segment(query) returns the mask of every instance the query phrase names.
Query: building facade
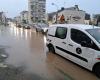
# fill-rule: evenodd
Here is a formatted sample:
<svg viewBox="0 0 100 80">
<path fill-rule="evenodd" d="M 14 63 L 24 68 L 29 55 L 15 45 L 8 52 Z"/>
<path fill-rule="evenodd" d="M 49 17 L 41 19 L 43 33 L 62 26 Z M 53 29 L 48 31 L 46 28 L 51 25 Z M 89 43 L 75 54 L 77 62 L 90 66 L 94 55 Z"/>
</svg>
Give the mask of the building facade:
<svg viewBox="0 0 100 80">
<path fill-rule="evenodd" d="M 97 26 L 100 26 L 100 14 L 97 14 L 93 15 L 93 24 Z"/>
<path fill-rule="evenodd" d="M 57 13 L 55 12 L 51 12 L 53 13 L 48 13 L 47 16 L 47 20 L 50 25 L 53 23 L 53 16 Z"/>
<path fill-rule="evenodd" d="M 7 20 L 6 22 L 6 17 L 4 12 L 0 12 L 0 24 L 2 24 L 6 25 L 7 23 L 6 24 Z"/>
<path fill-rule="evenodd" d="M 61 8 L 61 10 L 59 10 L 56 12 L 55 13 L 54 15 L 53 13 L 52 22 L 53 23 L 61 23 L 74 24 L 89 24 L 90 20 L 90 15 L 88 14 L 84 11 L 79 9 L 78 6 L 78 5 L 73 6 L 75 7 L 65 8 Z M 87 19 L 87 17 L 88 17 L 88 18 Z"/>
<path fill-rule="evenodd" d="M 14 21 L 16 24 L 20 24 L 21 22 L 21 17 L 20 16 L 16 16 L 15 18 L 14 16 Z"/>
<path fill-rule="evenodd" d="M 28 11 L 23 11 L 20 13 L 21 23 L 27 24 L 28 22 Z"/>
<path fill-rule="evenodd" d="M 45 20 L 46 14 L 46 0 L 28 0 L 28 4 L 29 18 L 29 23 L 33 23 L 41 21 L 45 21 L 46 19 Z"/>
</svg>

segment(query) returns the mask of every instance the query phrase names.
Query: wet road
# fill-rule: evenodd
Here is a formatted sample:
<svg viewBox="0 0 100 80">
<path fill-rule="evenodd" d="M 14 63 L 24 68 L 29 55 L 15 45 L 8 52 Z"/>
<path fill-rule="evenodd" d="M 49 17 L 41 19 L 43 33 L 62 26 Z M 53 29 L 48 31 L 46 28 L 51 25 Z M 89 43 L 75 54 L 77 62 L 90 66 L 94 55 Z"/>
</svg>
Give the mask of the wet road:
<svg viewBox="0 0 100 80">
<path fill-rule="evenodd" d="M 8 27 L 4 27 L 0 26 L 0 49 L 4 49 L 5 51 L 8 55 L 8 57 L 5 62 L 8 66 L 7 68 L 3 68 L 4 71 L 1 71 L 1 68 L 0 71 L 1 72 L 6 72 L 4 75 L 0 73 L 0 76 L 5 76 L 5 77 L 8 75 L 6 75 L 8 72 L 10 77 L 11 76 L 15 78 L 12 78 L 12 80 L 99 80 L 95 75 L 90 72 L 63 58 L 56 54 L 50 53 L 49 53 L 47 48 L 46 47 L 45 42 L 46 44 L 46 37 L 40 33 L 36 33 L 35 30 L 30 30 L 19 28 L 13 27 L 15 26 Z M 19 73 L 12 70 L 14 70 L 16 71 L 16 68 Z M 3 77 L 2 78 L 2 80 L 7 80 L 3 78 Z M 14 76 L 11 75 L 14 74 Z M 18 75 L 16 76 L 17 73 Z M 7 79 L 10 80 L 11 80 L 11 79 Z M 13 69 L 12 67 L 13 65 Z M 9 73 L 13 73 L 11 74 Z"/>
</svg>

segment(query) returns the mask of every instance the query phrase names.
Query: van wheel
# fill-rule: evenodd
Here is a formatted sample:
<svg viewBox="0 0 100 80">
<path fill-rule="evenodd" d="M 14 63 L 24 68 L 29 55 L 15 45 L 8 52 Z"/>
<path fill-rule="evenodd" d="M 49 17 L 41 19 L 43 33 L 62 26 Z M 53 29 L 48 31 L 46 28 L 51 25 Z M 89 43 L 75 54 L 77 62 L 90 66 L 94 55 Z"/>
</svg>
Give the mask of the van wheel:
<svg viewBox="0 0 100 80">
<path fill-rule="evenodd" d="M 49 52 L 55 53 L 55 50 L 53 46 L 51 45 L 49 45 L 48 48 L 49 48 Z"/>
<path fill-rule="evenodd" d="M 93 70 L 93 71 L 96 75 L 96 76 L 100 78 L 100 64 L 99 64 L 95 66 Z"/>
</svg>

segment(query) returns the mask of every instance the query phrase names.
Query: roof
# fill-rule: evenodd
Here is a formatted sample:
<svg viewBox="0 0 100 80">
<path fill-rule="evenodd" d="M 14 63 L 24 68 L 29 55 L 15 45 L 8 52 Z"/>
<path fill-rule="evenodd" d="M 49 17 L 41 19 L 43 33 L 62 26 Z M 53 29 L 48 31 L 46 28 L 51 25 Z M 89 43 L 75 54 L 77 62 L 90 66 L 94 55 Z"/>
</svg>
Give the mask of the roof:
<svg viewBox="0 0 100 80">
<path fill-rule="evenodd" d="M 100 28 L 100 27 L 95 26 L 91 25 L 79 24 L 53 24 L 55 25 L 51 25 L 51 27 L 59 26 L 63 27 L 67 27 L 68 29 L 68 27 L 73 28 L 86 30 L 87 29 Z"/>
<path fill-rule="evenodd" d="M 57 11 L 60 12 L 66 10 L 78 11 L 82 11 L 84 10 L 80 10 L 78 6 L 79 5 L 75 5 L 74 7 L 65 8 L 63 7 L 59 10 Z"/>
<path fill-rule="evenodd" d="M 69 8 L 65 8 L 65 10 L 76 10 L 76 7 L 71 7 Z"/>
<path fill-rule="evenodd" d="M 56 12 L 49 13 L 47 14 L 51 17 L 57 13 L 58 11 L 58 13 L 63 11 L 66 10 L 71 11 L 69 10 L 74 11 L 81 11 L 86 12 L 84 11 L 79 9 L 78 5 L 76 5 L 73 7 L 65 8 L 63 7 L 59 10 Z M 86 15 L 86 17 L 87 17 L 87 16 Z"/>
<path fill-rule="evenodd" d="M 21 14 L 28 13 L 28 11 L 23 11 L 21 12 L 19 13 Z"/>
</svg>

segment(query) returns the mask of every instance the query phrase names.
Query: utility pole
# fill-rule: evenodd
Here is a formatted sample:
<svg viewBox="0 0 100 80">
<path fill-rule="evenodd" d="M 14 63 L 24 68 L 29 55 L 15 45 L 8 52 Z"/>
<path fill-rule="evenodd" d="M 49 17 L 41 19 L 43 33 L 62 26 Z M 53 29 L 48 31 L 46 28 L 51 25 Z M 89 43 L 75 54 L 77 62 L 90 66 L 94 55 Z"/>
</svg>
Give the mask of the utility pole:
<svg viewBox="0 0 100 80">
<path fill-rule="evenodd" d="M 58 22 L 58 5 L 57 5 L 54 3 L 51 4 L 53 5 L 57 8 L 56 17 L 56 25 Z"/>
</svg>

